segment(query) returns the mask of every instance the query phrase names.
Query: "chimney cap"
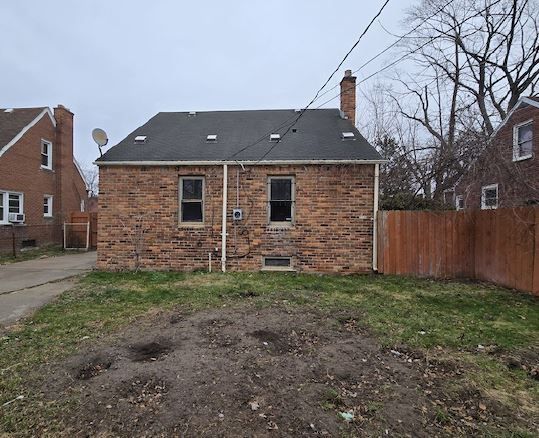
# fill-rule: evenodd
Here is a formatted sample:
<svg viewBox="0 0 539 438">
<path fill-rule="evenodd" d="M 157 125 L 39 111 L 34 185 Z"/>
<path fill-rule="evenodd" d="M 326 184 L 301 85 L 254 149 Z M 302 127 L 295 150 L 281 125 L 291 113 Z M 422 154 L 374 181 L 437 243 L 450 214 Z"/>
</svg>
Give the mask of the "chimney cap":
<svg viewBox="0 0 539 438">
<path fill-rule="evenodd" d="M 351 77 L 352 75 L 352 70 L 348 69 L 345 72 L 345 77 Z"/>
</svg>

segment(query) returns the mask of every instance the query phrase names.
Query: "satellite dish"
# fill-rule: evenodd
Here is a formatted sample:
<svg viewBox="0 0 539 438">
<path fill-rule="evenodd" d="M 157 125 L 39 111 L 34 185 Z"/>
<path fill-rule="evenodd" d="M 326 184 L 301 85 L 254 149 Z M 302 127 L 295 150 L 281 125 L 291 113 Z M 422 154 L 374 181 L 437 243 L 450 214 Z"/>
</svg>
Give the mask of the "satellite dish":
<svg viewBox="0 0 539 438">
<path fill-rule="evenodd" d="M 92 130 L 92 134 L 93 140 L 97 143 L 99 147 L 105 146 L 108 142 L 107 134 L 104 130 L 99 128 L 96 128 Z"/>
<path fill-rule="evenodd" d="M 102 150 L 100 149 L 108 143 L 108 138 L 106 133 L 103 129 L 97 128 L 96 128 L 92 130 L 92 134 L 93 140 L 97 143 L 101 156 L 102 154 Z"/>
</svg>

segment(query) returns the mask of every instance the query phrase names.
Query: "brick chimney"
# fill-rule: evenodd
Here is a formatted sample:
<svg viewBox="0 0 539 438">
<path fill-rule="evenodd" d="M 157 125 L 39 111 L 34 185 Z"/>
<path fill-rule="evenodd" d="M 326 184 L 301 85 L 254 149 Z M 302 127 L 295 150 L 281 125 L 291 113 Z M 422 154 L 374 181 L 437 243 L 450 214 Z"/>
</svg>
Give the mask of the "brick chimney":
<svg viewBox="0 0 539 438">
<path fill-rule="evenodd" d="M 73 113 L 63 105 L 59 105 L 54 110 L 54 115 L 56 122 L 56 138 L 53 156 L 53 164 L 56 172 L 57 192 L 54 201 L 60 213 L 60 221 L 68 220 L 70 213 L 67 206 L 69 201 L 68 198 L 72 195 L 73 173 L 74 169 L 73 160 Z"/>
<path fill-rule="evenodd" d="M 352 75 L 352 70 L 346 70 L 343 78 L 340 83 L 340 109 L 351 122 L 355 127 L 356 115 L 356 77 Z"/>
</svg>

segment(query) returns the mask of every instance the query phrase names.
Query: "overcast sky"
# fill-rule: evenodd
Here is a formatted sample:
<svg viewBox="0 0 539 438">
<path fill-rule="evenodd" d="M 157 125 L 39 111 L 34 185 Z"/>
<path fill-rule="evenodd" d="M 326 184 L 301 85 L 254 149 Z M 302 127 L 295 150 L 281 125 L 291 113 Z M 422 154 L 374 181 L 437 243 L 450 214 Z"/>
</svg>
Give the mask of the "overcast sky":
<svg viewBox="0 0 539 438">
<path fill-rule="evenodd" d="M 99 126 L 108 132 L 110 146 L 115 144 L 159 111 L 297 108 L 305 106 L 351 46 L 382 4 L 383 0 L 355 1 L 315 0 L 230 0 L 226 1 L 140 0 L 19 0 L 15 1 L 1 0 L 0 5 L 0 21 L 3 40 L 0 51 L 1 82 L 0 107 L 55 106 L 61 102 L 75 113 L 75 155 L 86 166 L 98 156 L 98 150 L 91 138 L 91 129 Z M 346 68 L 354 69 L 395 40 L 376 23 L 347 61 L 331 85 L 339 82 Z M 394 0 L 389 2 L 380 19 L 384 27 L 398 33 L 404 9 L 417 2 L 413 0 Z M 358 74 L 359 80 L 384 65 L 388 58 L 376 61 Z M 338 107 L 339 101 L 334 99 L 327 107 Z"/>
</svg>

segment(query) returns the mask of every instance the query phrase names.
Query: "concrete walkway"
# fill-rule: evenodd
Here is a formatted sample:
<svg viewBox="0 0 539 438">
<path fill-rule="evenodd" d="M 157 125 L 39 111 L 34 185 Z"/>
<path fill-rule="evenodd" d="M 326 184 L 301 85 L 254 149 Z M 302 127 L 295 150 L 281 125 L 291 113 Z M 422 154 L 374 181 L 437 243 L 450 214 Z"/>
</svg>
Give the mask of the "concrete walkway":
<svg viewBox="0 0 539 438">
<path fill-rule="evenodd" d="M 73 254 L 21 262 L 5 265 L 0 265 L 0 325 L 11 323 L 46 303 L 56 296 L 73 286 L 74 282 L 73 277 L 90 270 L 95 266 L 96 252 Z"/>
</svg>

